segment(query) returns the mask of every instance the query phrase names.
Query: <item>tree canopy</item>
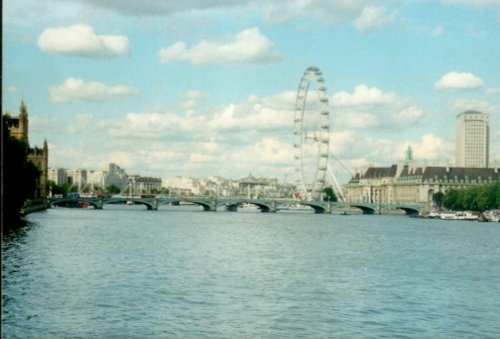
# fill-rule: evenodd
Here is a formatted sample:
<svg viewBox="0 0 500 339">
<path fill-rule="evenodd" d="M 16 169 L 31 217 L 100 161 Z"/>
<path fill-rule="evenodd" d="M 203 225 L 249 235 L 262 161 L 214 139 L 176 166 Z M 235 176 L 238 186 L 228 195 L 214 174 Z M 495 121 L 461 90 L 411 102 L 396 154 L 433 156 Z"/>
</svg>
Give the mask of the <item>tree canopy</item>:
<svg viewBox="0 0 500 339">
<path fill-rule="evenodd" d="M 332 188 L 331 187 L 327 187 L 323 189 L 324 196 L 323 199 L 325 201 L 335 202 L 338 200 L 336 195 Z"/>
<path fill-rule="evenodd" d="M 453 189 L 448 191 L 445 195 L 443 203 L 446 208 L 452 210 L 466 210 L 482 212 L 486 210 L 495 209 L 500 209 L 500 183 L 471 187 L 464 189 Z"/>
</svg>

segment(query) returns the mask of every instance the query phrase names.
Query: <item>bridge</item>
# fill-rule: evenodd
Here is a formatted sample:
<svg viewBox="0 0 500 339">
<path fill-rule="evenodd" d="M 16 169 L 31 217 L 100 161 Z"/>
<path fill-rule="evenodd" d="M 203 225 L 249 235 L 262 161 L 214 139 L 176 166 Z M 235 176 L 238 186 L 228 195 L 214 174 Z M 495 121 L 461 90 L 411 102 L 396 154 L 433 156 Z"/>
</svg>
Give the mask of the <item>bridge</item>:
<svg viewBox="0 0 500 339">
<path fill-rule="evenodd" d="M 148 210 L 158 210 L 159 206 L 168 204 L 175 205 L 186 203 L 198 205 L 202 207 L 204 211 L 216 211 L 220 208 L 224 208 L 228 211 L 236 212 L 241 204 L 249 204 L 257 206 L 263 212 L 268 213 L 272 213 L 287 209 L 291 206 L 306 206 L 312 208 L 315 213 L 332 213 L 335 209 L 344 208 L 355 208 L 361 210 L 363 214 L 380 214 L 385 210 L 402 210 L 408 215 L 414 215 L 419 213 L 423 209 L 424 205 L 410 204 L 384 204 L 314 201 L 299 200 L 282 198 L 267 198 L 255 199 L 239 197 L 161 197 L 149 198 L 127 197 L 122 196 L 118 197 L 101 198 L 97 197 L 81 197 L 49 198 L 49 207 L 60 206 L 77 206 L 81 204 L 88 204 L 99 210 L 108 204 L 132 204 L 145 205 Z"/>
</svg>

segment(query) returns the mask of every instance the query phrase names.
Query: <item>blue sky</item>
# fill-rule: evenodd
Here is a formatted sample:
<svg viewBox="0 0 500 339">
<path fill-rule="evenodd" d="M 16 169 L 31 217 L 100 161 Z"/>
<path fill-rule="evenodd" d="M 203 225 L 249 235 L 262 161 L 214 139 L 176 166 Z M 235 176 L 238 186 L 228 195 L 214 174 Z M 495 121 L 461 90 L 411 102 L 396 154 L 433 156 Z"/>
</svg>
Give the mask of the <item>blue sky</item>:
<svg viewBox="0 0 500 339">
<path fill-rule="evenodd" d="M 21 100 L 26 103 L 30 116 L 30 142 L 39 146 L 46 138 L 50 147 L 49 167 L 102 169 L 110 162 L 115 162 L 129 172 L 166 178 L 177 175 L 200 177 L 215 175 L 239 179 L 249 174 L 282 178 L 293 169 L 293 119 L 296 91 L 304 70 L 312 64 L 321 69 L 328 88 L 330 112 L 330 152 L 352 171 L 371 164 L 386 166 L 403 159 L 406 148 L 412 146 L 415 159 L 430 164 L 454 164 L 455 116 L 469 108 L 489 113 L 491 130 L 490 162 L 500 162 L 500 0 L 437 0 L 433 1 L 341 0 L 243 0 L 138 1 L 128 0 L 5 0 L 3 4 L 3 110 L 17 113 Z M 340 177 L 346 174 L 334 160 L 330 163 Z M 306 115 L 317 116 L 311 99 Z"/>
</svg>

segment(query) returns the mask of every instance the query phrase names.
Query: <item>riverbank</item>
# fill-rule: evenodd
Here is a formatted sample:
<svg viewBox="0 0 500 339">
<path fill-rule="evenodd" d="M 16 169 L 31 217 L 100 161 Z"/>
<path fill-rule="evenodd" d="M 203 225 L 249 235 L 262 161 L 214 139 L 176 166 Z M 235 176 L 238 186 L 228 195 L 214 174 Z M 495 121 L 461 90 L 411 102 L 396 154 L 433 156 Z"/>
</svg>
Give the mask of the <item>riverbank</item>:
<svg viewBox="0 0 500 339">
<path fill-rule="evenodd" d="M 36 203 L 27 202 L 21 209 L 21 216 L 24 216 L 28 214 L 36 212 L 45 210 L 48 208 L 48 204 L 46 202 L 42 202 Z"/>
</svg>

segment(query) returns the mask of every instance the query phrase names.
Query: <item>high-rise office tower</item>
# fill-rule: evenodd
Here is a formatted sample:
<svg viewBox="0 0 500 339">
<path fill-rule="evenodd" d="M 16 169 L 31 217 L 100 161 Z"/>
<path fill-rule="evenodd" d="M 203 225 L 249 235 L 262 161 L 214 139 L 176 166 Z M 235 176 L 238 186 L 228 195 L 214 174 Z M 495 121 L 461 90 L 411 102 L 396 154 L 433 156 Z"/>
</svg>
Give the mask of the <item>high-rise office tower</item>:
<svg viewBox="0 0 500 339">
<path fill-rule="evenodd" d="M 466 167 L 483 168 L 488 167 L 489 157 L 489 118 L 488 114 L 475 111 L 467 111 L 457 115 L 456 128 L 456 166 L 461 167 Z"/>
</svg>

